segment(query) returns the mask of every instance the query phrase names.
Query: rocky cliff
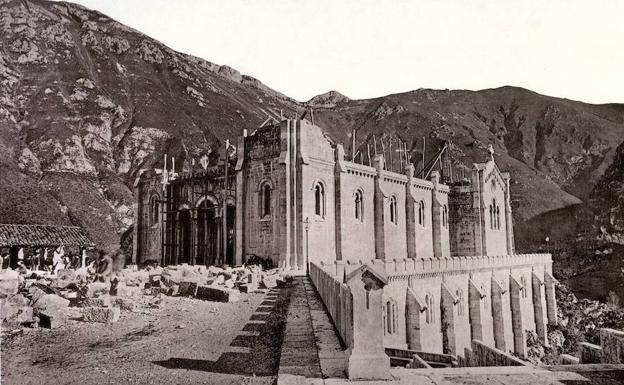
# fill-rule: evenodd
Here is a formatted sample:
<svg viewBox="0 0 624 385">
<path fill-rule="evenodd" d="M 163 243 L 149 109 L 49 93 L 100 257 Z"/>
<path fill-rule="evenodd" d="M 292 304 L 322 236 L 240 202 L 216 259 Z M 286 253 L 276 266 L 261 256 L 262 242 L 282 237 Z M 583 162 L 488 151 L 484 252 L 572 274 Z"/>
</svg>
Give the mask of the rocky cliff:
<svg viewBox="0 0 624 385">
<path fill-rule="evenodd" d="M 356 148 L 363 150 L 373 138 L 398 137 L 406 143 L 413 160 L 420 159 L 423 137 L 427 138 L 426 157 L 430 157 L 447 141 L 455 179 L 475 162 L 484 160 L 487 146 L 493 144 L 500 169 L 512 171 L 513 203 L 517 228 L 523 233 L 523 222 L 578 204 L 587 198 L 615 158 L 617 145 L 624 140 L 624 105 L 594 105 L 540 95 L 524 89 L 509 87 L 479 91 L 421 90 L 366 100 L 352 100 L 333 90 L 301 104 L 230 68 L 178 52 L 97 12 L 73 4 L 35 0 L 0 0 L 0 197 L 0 222 L 73 224 L 85 226 L 99 246 L 113 249 L 132 225 L 132 184 L 139 169 L 157 167 L 164 152 L 176 157 L 179 165 L 191 158 L 214 153 L 226 138 L 234 139 L 246 128 L 255 128 L 269 117 L 293 117 L 314 107 L 314 120 L 349 150 L 352 132 L 356 131 Z"/>
</svg>

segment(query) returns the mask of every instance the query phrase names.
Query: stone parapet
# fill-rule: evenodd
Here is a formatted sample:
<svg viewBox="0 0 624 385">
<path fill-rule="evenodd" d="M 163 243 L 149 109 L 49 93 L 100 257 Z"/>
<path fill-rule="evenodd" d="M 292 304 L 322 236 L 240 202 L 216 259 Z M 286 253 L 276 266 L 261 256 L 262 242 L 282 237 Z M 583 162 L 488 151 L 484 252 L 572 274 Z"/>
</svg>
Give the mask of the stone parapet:
<svg viewBox="0 0 624 385">
<path fill-rule="evenodd" d="M 489 256 L 445 257 L 447 258 L 411 258 L 388 260 L 362 260 L 355 262 L 348 262 L 345 267 L 347 273 L 364 264 L 374 267 L 376 270 L 385 272 L 389 279 L 396 277 L 405 276 L 406 280 L 410 274 L 437 273 L 443 273 L 458 272 L 476 270 L 486 270 L 524 266 L 531 266 L 542 265 L 547 266 L 549 271 L 552 264 L 552 258 L 551 254 L 514 254 L 512 255 Z M 324 268 L 331 272 L 332 267 L 325 265 Z M 341 264 L 344 262 L 338 261 L 337 263 Z"/>
<path fill-rule="evenodd" d="M 327 271 L 313 263 L 309 264 L 309 276 L 323 302 L 338 333 L 343 342 L 348 348 L 352 348 L 353 334 L 353 306 L 351 294 L 348 286 L 342 283 L 342 279 L 337 279 L 333 272 Z"/>
</svg>

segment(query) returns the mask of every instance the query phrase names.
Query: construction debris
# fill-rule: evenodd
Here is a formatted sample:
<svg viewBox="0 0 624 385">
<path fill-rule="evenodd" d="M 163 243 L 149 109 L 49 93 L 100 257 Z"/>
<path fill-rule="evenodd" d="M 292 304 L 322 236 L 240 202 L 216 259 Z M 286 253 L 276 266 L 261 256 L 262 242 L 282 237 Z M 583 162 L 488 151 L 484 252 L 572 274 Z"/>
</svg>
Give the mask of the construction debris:
<svg viewBox="0 0 624 385">
<path fill-rule="evenodd" d="M 82 313 L 84 322 L 89 322 L 113 323 L 118 321 L 120 316 L 120 309 L 117 307 L 84 307 Z"/>
<path fill-rule="evenodd" d="M 235 302 L 240 300 L 240 293 L 251 293 L 281 287 L 293 279 L 285 275 L 279 269 L 265 270 L 260 266 L 245 266 L 236 268 L 184 264 L 175 266 L 159 267 L 149 266 L 139 270 L 136 265 L 129 266 L 107 278 L 89 268 L 67 269 L 60 269 L 55 272 L 19 270 L 8 269 L 0 271 L 0 319 L 3 325 L 10 328 L 31 327 L 39 326 L 52 329 L 61 327 L 67 323 L 71 313 L 74 320 L 92 323 L 113 323 L 119 321 L 122 312 L 145 312 L 152 308 L 158 308 L 160 300 L 155 298 L 163 295 L 172 296 L 183 296 L 205 301 L 224 302 Z M 146 308 L 146 302 L 140 298 L 152 298 Z M 76 311 L 81 312 L 83 317 L 75 317 Z"/>
</svg>

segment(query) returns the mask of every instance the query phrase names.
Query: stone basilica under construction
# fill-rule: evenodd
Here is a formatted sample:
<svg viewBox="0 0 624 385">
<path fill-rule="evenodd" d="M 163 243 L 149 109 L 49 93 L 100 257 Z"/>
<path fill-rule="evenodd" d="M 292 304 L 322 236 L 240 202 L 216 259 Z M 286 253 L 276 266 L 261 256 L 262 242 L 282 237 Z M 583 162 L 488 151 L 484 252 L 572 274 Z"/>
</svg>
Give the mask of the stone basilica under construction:
<svg viewBox="0 0 624 385">
<path fill-rule="evenodd" d="M 514 248 L 513 222 L 510 201 L 510 175 L 498 169 L 492 153 L 484 156 L 485 162 L 474 165 L 467 179 L 445 185 L 437 171 L 416 174 L 414 166 L 407 163 L 400 174 L 387 169 L 384 155 L 373 155 L 369 166 L 346 160 L 344 148 L 326 135 L 321 128 L 305 120 L 286 120 L 263 126 L 238 139 L 236 163 L 230 167 L 204 167 L 177 174 L 174 169 L 144 172 L 135 183 L 136 204 L 134 243 L 135 263 L 156 259 L 161 264 L 185 263 L 241 265 L 252 256 L 268 259 L 284 269 L 310 273 L 343 340 L 350 341 L 348 322 L 343 319 L 357 312 L 344 308 L 353 305 L 340 288 L 354 271 L 363 267 L 374 270 L 384 285 L 379 328 L 383 330 L 383 346 L 461 355 L 474 338 L 502 350 L 526 355 L 526 330 L 534 330 L 542 341 L 546 341 L 546 322 L 557 322 L 551 258 L 548 254 L 516 255 Z"/>
</svg>

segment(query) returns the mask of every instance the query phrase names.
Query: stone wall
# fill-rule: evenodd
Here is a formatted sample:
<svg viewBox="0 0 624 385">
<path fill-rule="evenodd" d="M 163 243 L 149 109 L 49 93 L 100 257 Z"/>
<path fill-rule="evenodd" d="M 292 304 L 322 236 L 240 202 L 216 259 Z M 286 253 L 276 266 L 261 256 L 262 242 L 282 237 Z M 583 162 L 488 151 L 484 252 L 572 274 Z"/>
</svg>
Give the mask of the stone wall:
<svg viewBox="0 0 624 385">
<path fill-rule="evenodd" d="M 475 367 L 490 366 L 528 366 L 528 364 L 521 360 L 511 355 L 493 347 L 489 346 L 482 342 L 474 339 L 471 343 L 471 349 L 466 349 L 464 354 L 465 360 L 465 366 Z"/>
<path fill-rule="evenodd" d="M 348 262 L 337 262 L 325 268 L 337 276 L 348 274 L 365 264 L 385 273 L 389 280 L 383 291 L 384 345 L 388 348 L 393 348 L 460 355 L 471 346 L 471 340 L 475 339 L 505 352 L 511 352 L 526 356 L 526 330 L 537 331 L 539 336 L 545 329 L 546 322 L 554 322 L 547 311 L 547 307 L 556 308 L 553 297 L 548 297 L 543 282 L 551 272 L 552 260 L 549 254 L 449 258 L 406 259 L 391 261 L 373 260 L 354 263 Z M 536 322 L 536 314 L 541 314 L 542 318 Z M 533 286 L 540 289 L 533 292 Z"/>
<path fill-rule="evenodd" d="M 375 258 L 375 237 L 370 235 L 375 233 L 374 210 L 375 182 L 376 172 L 374 168 L 349 162 L 341 162 L 341 167 L 336 172 L 336 240 L 337 260 L 356 262 L 362 259 L 367 260 Z M 361 198 L 361 217 L 357 218 L 355 212 L 356 208 L 355 201 L 357 193 Z"/>
<path fill-rule="evenodd" d="M 617 330 L 604 328 L 600 330 L 600 338 L 602 350 L 601 359 L 602 363 L 617 364 L 624 364 L 624 331 L 619 331 Z"/>
<path fill-rule="evenodd" d="M 353 340 L 353 303 L 350 290 L 347 285 L 338 280 L 336 276 L 320 267 L 312 262 L 309 267 L 309 276 L 323 302 L 330 317 L 340 337 L 347 348 L 351 348 Z"/>
</svg>

